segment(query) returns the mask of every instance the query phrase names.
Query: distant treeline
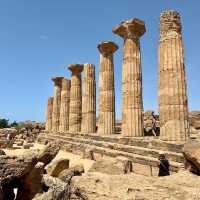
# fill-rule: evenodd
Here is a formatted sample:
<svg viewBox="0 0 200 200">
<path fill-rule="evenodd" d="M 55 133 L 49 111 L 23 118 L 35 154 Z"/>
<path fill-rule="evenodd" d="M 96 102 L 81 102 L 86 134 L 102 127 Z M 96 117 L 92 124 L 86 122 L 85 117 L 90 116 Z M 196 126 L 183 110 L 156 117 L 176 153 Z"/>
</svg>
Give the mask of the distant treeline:
<svg viewBox="0 0 200 200">
<path fill-rule="evenodd" d="M 0 128 L 5 128 L 16 127 L 16 128 L 20 125 L 15 121 L 11 123 L 10 124 L 8 119 L 0 118 Z"/>
</svg>

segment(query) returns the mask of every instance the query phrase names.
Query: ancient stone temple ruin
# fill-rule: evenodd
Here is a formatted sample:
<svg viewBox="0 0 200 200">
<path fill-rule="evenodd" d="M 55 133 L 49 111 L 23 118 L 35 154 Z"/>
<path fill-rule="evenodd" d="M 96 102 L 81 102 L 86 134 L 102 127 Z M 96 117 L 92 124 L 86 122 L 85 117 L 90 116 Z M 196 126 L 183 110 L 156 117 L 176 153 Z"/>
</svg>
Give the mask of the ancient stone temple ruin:
<svg viewBox="0 0 200 200">
<path fill-rule="evenodd" d="M 73 65 L 69 65 L 68 69 L 72 72 L 71 79 L 70 99 L 69 120 L 69 130 L 70 132 L 74 132 L 76 133 L 81 131 L 81 117 L 82 105 L 82 101 L 81 82 L 81 73 L 83 69 L 83 65 L 77 64 L 71 64 Z"/>
<path fill-rule="evenodd" d="M 60 132 L 64 132 L 69 130 L 69 114 L 70 98 L 70 93 L 71 81 L 64 78 L 62 81 L 61 99 L 60 115 L 60 119 L 59 130 Z"/>
<path fill-rule="evenodd" d="M 101 134 L 114 134 L 115 132 L 115 106 L 114 75 L 114 71 L 113 54 L 118 48 L 118 47 L 114 42 L 106 41 L 98 45 L 98 48 L 100 52 L 100 60 L 99 81 L 99 108 L 98 129 L 98 133 Z"/>
<path fill-rule="evenodd" d="M 111 157 L 122 156 L 127 157 L 134 165 L 134 171 L 140 173 L 150 175 L 157 174 L 157 158 L 160 150 L 166 153 L 171 165 L 170 171 L 174 172 L 178 171 L 183 165 L 183 158 L 181 151 L 184 143 L 189 136 L 188 113 L 184 59 L 183 42 L 181 32 L 182 30 L 180 16 L 176 11 L 164 11 L 160 16 L 159 64 L 159 85 L 158 89 L 159 97 L 160 135 L 148 136 L 144 134 L 142 86 L 142 69 L 141 58 L 140 39 L 146 31 L 145 22 L 136 18 L 125 21 L 114 27 L 112 31 L 124 40 L 123 47 L 122 82 L 122 110 L 121 132 L 116 131 L 116 125 L 121 123 L 116 123 L 115 112 L 115 98 L 114 67 L 113 56 L 119 47 L 114 42 L 106 41 L 99 43 L 97 47 L 100 53 L 99 76 L 99 82 L 98 86 L 99 92 L 98 111 L 98 117 L 96 117 L 96 89 L 95 66 L 92 64 L 73 64 L 68 67 L 72 74 L 71 81 L 61 77 L 56 77 L 52 79 L 54 82 L 54 97 L 50 97 L 48 101 L 46 123 L 46 130 L 39 140 L 41 142 L 55 140 L 60 140 L 64 150 L 79 154 L 86 152 L 91 151 L 97 161 L 99 157 L 106 156 Z"/>
<path fill-rule="evenodd" d="M 61 103 L 61 99 L 62 83 L 63 77 L 53 77 L 52 80 L 54 83 L 54 97 L 53 101 L 52 118 L 52 130 L 55 131 L 59 131 L 60 121 L 60 113 Z"/>
<path fill-rule="evenodd" d="M 81 128 L 81 132 L 84 133 L 95 133 L 96 131 L 96 90 L 95 71 L 95 66 L 92 64 L 87 64 L 84 64 L 83 79 L 83 84 L 82 103 L 82 111 Z"/>
<path fill-rule="evenodd" d="M 53 105 L 53 97 L 49 97 L 48 100 L 47 108 L 46 115 L 46 123 L 45 128 L 47 131 L 51 131 L 52 129 L 52 119 Z"/>
<path fill-rule="evenodd" d="M 141 64 L 140 47 L 140 43 L 139 39 L 145 32 L 145 27 L 144 22 L 138 19 L 135 19 L 123 22 L 120 25 L 113 29 L 113 32 L 118 35 L 124 39 L 124 53 L 123 58 L 122 81 L 122 134 L 126 136 L 143 136 L 143 118 L 142 114 L 143 110 L 142 91 L 142 79 Z"/>
<path fill-rule="evenodd" d="M 175 141 L 184 141 L 187 139 L 189 131 L 188 118 L 188 110 L 186 88 L 185 68 L 184 63 L 184 57 L 182 35 L 181 33 L 182 29 L 181 25 L 180 16 L 176 11 L 168 11 L 162 13 L 160 17 L 160 33 L 159 56 L 159 103 L 160 125 L 160 137 L 162 140 Z"/>
</svg>

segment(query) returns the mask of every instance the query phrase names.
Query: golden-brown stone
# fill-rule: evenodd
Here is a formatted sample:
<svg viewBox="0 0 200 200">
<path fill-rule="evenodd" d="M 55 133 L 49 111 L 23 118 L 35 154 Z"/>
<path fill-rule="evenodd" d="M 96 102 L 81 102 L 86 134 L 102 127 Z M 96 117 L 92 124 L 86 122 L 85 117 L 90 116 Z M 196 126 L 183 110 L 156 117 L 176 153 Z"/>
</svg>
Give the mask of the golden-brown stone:
<svg viewBox="0 0 200 200">
<path fill-rule="evenodd" d="M 114 71 L 113 56 L 114 52 L 118 49 L 118 47 L 114 42 L 108 41 L 104 41 L 98 45 L 98 48 L 100 52 L 100 57 L 99 78 L 99 110 L 98 129 L 98 133 L 101 134 L 114 134 L 115 132 L 115 101 L 114 80 Z"/>
<path fill-rule="evenodd" d="M 162 140 L 173 141 L 185 141 L 188 137 L 189 132 L 188 113 L 188 104 L 186 88 L 185 68 L 184 64 L 183 45 L 181 31 L 181 22 L 179 13 L 175 11 L 164 11 L 166 12 L 161 13 L 160 20 L 160 33 L 159 56 L 159 103 L 160 125 L 160 137 Z"/>
<path fill-rule="evenodd" d="M 122 134 L 126 136 L 143 136 L 143 117 L 142 112 L 143 112 L 142 89 L 142 79 L 141 62 L 140 47 L 140 43 L 139 39 L 146 31 L 144 22 L 138 19 L 130 19 L 132 20 L 125 21 L 113 29 L 113 33 L 117 34 L 124 39 L 123 67 L 122 72 Z"/>
<path fill-rule="evenodd" d="M 73 65 L 69 65 L 68 68 L 72 73 L 71 80 L 70 98 L 70 102 L 69 119 L 69 132 L 75 133 L 81 131 L 81 119 L 82 101 L 81 82 L 81 73 L 83 69 L 83 65 L 81 64 L 71 64 Z"/>
<path fill-rule="evenodd" d="M 83 85 L 82 104 L 82 113 L 81 132 L 84 133 L 92 133 L 96 132 L 96 90 L 95 71 L 95 66 L 92 64 L 87 64 L 89 63 L 85 64 L 84 63 L 83 80 Z"/>
<path fill-rule="evenodd" d="M 53 106 L 52 123 L 52 130 L 57 132 L 58 130 L 59 132 L 60 117 L 60 113 L 61 99 L 61 95 L 62 83 L 63 77 L 53 77 L 52 80 L 54 83 L 54 95 Z"/>
</svg>

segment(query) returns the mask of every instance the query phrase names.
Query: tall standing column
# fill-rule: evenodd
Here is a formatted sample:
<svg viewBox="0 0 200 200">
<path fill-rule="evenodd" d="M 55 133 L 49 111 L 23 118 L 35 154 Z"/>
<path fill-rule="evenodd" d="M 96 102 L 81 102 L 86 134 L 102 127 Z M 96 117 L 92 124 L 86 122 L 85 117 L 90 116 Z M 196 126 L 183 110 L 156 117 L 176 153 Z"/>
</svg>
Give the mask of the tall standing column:
<svg viewBox="0 0 200 200">
<path fill-rule="evenodd" d="M 53 105 L 53 97 L 49 97 L 48 100 L 46 114 L 46 121 L 45 128 L 47 131 L 51 131 L 52 129 L 52 119 Z"/>
<path fill-rule="evenodd" d="M 115 132 L 115 98 L 114 77 L 114 71 L 113 56 L 114 52 L 118 49 L 118 47 L 114 42 L 108 41 L 106 41 L 101 43 L 97 46 L 100 52 L 100 67 L 99 72 L 100 70 L 99 77 L 99 110 L 98 129 L 98 133 L 101 134 L 114 134 Z"/>
<path fill-rule="evenodd" d="M 62 83 L 63 77 L 53 77 L 52 80 L 54 83 L 54 95 L 53 106 L 52 123 L 52 131 L 56 131 L 55 132 L 59 131 L 60 117 L 60 113 L 61 99 L 61 95 Z"/>
<path fill-rule="evenodd" d="M 122 81 L 122 134 L 126 136 L 143 136 L 143 111 L 142 88 L 142 78 L 141 63 L 140 46 L 140 42 L 139 38 L 145 33 L 145 26 L 144 22 L 138 19 L 134 19 L 127 21 L 123 22 L 118 26 L 113 29 L 113 32 L 118 35 L 124 39 L 124 51 L 123 58 Z"/>
<path fill-rule="evenodd" d="M 160 137 L 162 140 L 173 141 L 185 141 L 187 138 L 189 133 L 188 112 L 188 104 L 186 90 L 186 83 L 185 72 L 184 59 L 183 44 L 181 32 L 181 22 L 179 13 L 175 11 L 166 11 L 161 13 L 160 20 L 160 33 L 159 56 L 159 102 L 160 124 Z"/>
<path fill-rule="evenodd" d="M 81 82 L 81 73 L 83 69 L 83 65 L 79 64 L 71 64 L 73 65 L 69 65 L 68 68 L 72 73 L 71 80 L 70 101 L 69 126 L 69 131 L 73 133 L 76 133 L 81 131 L 81 119 L 82 105 L 82 101 Z"/>
<path fill-rule="evenodd" d="M 95 71 L 95 66 L 92 64 L 84 64 L 83 79 L 83 85 L 82 104 L 82 113 L 81 132 L 84 133 L 95 133 L 96 129 L 96 90 Z"/>
<path fill-rule="evenodd" d="M 62 81 L 62 87 L 61 96 L 61 100 L 60 117 L 60 122 L 59 131 L 61 132 L 65 132 L 69 130 L 69 114 L 70 98 L 70 93 L 71 81 L 64 78 Z"/>
</svg>

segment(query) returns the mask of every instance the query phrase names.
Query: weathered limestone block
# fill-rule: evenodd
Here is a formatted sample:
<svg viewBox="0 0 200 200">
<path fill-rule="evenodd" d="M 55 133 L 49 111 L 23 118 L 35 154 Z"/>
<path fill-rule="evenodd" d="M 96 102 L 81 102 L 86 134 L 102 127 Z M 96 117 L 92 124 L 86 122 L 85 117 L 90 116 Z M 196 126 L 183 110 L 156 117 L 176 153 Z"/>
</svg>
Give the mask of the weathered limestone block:
<svg viewBox="0 0 200 200">
<path fill-rule="evenodd" d="M 187 143 L 185 143 L 183 150 L 183 154 L 185 158 L 186 162 L 186 168 L 190 168 L 188 169 L 192 172 L 196 172 L 194 173 L 200 174 L 200 142 L 197 140 L 188 140 Z"/>
<path fill-rule="evenodd" d="M 89 63 L 85 64 L 84 63 L 83 80 L 83 85 L 82 104 L 82 113 L 81 132 L 84 133 L 92 133 L 96 132 L 96 90 L 95 71 L 95 66 L 92 64 L 87 64 Z"/>
<path fill-rule="evenodd" d="M 34 167 L 37 162 L 37 158 L 35 155 L 23 156 L 15 157 L 17 156 L 9 156 L 3 155 L 1 156 L 0 157 L 0 167 L 1 165 L 0 172 L 0 182 L 1 186 L 6 186 L 10 184 L 14 184 L 16 181 L 17 180 L 21 179 L 24 175 L 28 174 Z"/>
<path fill-rule="evenodd" d="M 53 97 L 49 97 L 48 100 L 47 108 L 46 115 L 46 123 L 45 128 L 47 131 L 51 131 L 52 129 L 52 120 L 53 106 Z"/>
<path fill-rule="evenodd" d="M 29 200 L 33 199 L 34 196 L 38 193 L 42 193 L 42 179 L 44 171 L 44 163 L 38 162 L 35 166 L 28 174 L 24 176 L 20 182 L 21 182 L 21 186 L 18 190 L 16 200 Z"/>
<path fill-rule="evenodd" d="M 71 167 L 68 169 L 66 169 L 61 172 L 58 177 L 59 178 L 63 181 L 69 183 L 71 180 L 73 176 L 81 176 L 82 174 L 83 172 L 84 174 L 84 168 L 82 164 L 77 164 L 79 165 L 76 165 L 72 167 Z"/>
<path fill-rule="evenodd" d="M 101 134 L 114 134 L 115 132 L 115 98 L 114 77 L 114 69 L 113 56 L 114 52 L 118 49 L 118 47 L 114 42 L 108 41 L 106 41 L 99 44 L 98 47 L 100 54 L 100 67 L 99 72 L 100 70 L 99 77 L 99 110 L 98 129 L 98 133 Z"/>
<path fill-rule="evenodd" d="M 51 162 L 56 156 L 60 149 L 60 147 L 58 143 L 56 142 L 52 142 L 50 143 L 41 151 L 37 157 L 38 157 L 38 161 L 41 162 L 42 162 L 46 165 L 45 166 Z"/>
<path fill-rule="evenodd" d="M 69 130 L 69 114 L 70 98 L 70 93 L 71 81 L 66 79 L 63 79 L 62 82 L 61 99 L 60 117 L 60 121 L 59 130 L 61 132 L 65 132 Z"/>
<path fill-rule="evenodd" d="M 82 101 L 81 82 L 81 73 L 83 69 L 83 65 L 81 64 L 71 64 L 73 65 L 69 65 L 68 68 L 72 73 L 71 80 L 70 101 L 69 121 L 69 132 L 76 133 L 81 131 L 81 119 L 82 105 Z"/>
<path fill-rule="evenodd" d="M 89 172 L 99 172 L 108 174 L 113 175 L 126 174 L 131 172 L 132 170 L 132 162 L 128 159 L 124 157 L 120 156 L 121 157 L 111 158 L 103 158 L 93 163 L 93 164 L 89 170 Z"/>
<path fill-rule="evenodd" d="M 141 64 L 140 45 L 140 41 L 139 39 L 146 31 L 144 22 L 138 19 L 130 19 L 132 20 L 125 21 L 113 29 L 113 33 L 117 34 L 124 39 L 124 51 L 123 58 L 122 81 L 122 134 L 126 136 L 144 136 L 143 127 L 143 111 L 142 88 L 142 77 Z"/>
<path fill-rule="evenodd" d="M 184 60 L 183 44 L 182 40 L 181 29 L 181 21 L 179 13 L 175 11 L 166 11 L 161 13 L 160 20 L 160 33 L 159 56 L 159 103 L 160 125 L 160 137 L 162 140 L 173 141 L 185 141 L 188 137 L 189 132 L 188 113 L 188 104 L 186 88 L 186 82 Z"/>
<path fill-rule="evenodd" d="M 51 176 L 57 177 L 60 173 L 61 172 L 64 170 L 69 168 L 69 159 L 66 159 L 63 158 L 54 160 L 48 165 L 46 167 L 47 174 L 49 174 Z"/>
<path fill-rule="evenodd" d="M 53 77 L 52 80 L 54 83 L 54 95 L 53 106 L 52 123 L 52 130 L 57 132 L 58 130 L 59 132 L 60 117 L 60 113 L 61 99 L 61 95 L 62 83 L 63 77 Z"/>
<path fill-rule="evenodd" d="M 86 195 L 78 188 L 64 182 L 57 178 L 49 176 L 50 175 L 44 175 L 43 178 L 43 183 L 46 188 L 49 188 L 47 192 L 46 191 L 40 195 L 39 195 L 32 200 L 52 200 L 69 199 L 80 200 L 84 200 L 88 199 Z"/>
</svg>

